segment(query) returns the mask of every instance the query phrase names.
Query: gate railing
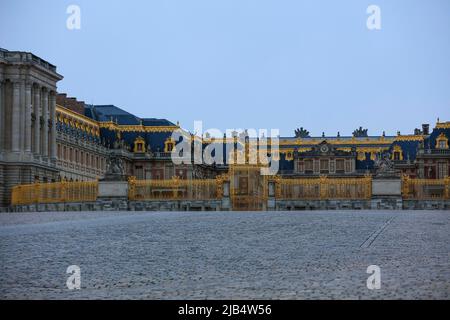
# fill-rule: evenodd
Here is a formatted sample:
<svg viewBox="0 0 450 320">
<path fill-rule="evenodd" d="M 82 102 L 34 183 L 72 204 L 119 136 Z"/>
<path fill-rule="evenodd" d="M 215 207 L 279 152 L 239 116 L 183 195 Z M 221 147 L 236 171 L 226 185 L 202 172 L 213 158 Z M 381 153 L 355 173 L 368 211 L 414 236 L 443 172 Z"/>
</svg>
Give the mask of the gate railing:
<svg viewBox="0 0 450 320">
<path fill-rule="evenodd" d="M 184 180 L 177 177 L 171 179 L 161 180 L 137 180 L 132 176 L 128 181 L 128 196 L 129 200 L 208 200 L 222 198 L 222 184 L 223 182 L 220 177 L 213 179 Z"/>
<path fill-rule="evenodd" d="M 419 200 L 436 199 L 450 199 L 450 177 L 442 179 L 431 179 L 411 178 L 406 175 L 402 177 L 402 195 L 404 199 L 415 199 Z"/>
<path fill-rule="evenodd" d="M 11 201 L 12 205 L 22 205 L 46 203 L 80 202 L 87 201 L 94 201 L 97 199 L 98 191 L 98 181 L 78 182 L 71 182 L 61 181 L 63 182 L 47 183 L 40 183 L 23 185 L 19 185 L 12 188 Z"/>
<path fill-rule="evenodd" d="M 296 199 L 300 200 L 304 199 L 309 200 L 340 199 L 371 199 L 371 185 L 372 179 L 370 176 L 366 176 L 359 178 L 329 178 L 325 176 L 322 176 L 317 178 L 297 178 L 293 179 L 276 177 L 274 178 L 275 186 L 275 199 L 281 199 L 292 200 Z"/>
</svg>

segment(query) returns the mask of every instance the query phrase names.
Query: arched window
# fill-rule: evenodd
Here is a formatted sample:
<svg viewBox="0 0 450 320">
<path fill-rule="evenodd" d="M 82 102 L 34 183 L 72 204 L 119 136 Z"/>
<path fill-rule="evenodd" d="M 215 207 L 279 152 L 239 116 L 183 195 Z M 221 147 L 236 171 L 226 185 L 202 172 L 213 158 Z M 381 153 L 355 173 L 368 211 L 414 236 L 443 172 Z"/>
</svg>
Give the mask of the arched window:
<svg viewBox="0 0 450 320">
<path fill-rule="evenodd" d="M 164 153 L 165 152 L 170 152 L 174 149 L 175 145 L 175 142 L 173 138 L 171 137 L 169 138 L 165 141 Z"/>
<path fill-rule="evenodd" d="M 399 145 L 395 145 L 392 150 L 392 154 L 391 159 L 395 161 L 399 161 L 403 160 L 403 154 L 402 149 Z"/>
<path fill-rule="evenodd" d="M 448 143 L 448 139 L 443 132 L 436 138 L 436 145 L 435 147 L 439 149 L 447 149 L 449 148 Z"/>
<path fill-rule="evenodd" d="M 141 137 L 140 136 L 136 138 L 134 142 L 134 147 L 133 151 L 136 153 L 141 153 L 145 152 L 145 140 Z"/>
</svg>

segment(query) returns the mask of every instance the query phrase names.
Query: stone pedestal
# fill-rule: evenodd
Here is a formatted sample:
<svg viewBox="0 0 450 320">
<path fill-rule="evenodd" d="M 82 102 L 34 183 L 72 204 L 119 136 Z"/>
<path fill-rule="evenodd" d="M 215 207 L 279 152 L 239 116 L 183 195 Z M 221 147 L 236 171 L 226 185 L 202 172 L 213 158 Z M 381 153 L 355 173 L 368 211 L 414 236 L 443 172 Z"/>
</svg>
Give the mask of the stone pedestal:
<svg viewBox="0 0 450 320">
<path fill-rule="evenodd" d="M 126 181 L 99 181 L 98 188 L 99 189 L 98 198 L 123 198 L 127 199 L 128 197 L 128 182 Z"/>
<path fill-rule="evenodd" d="M 374 178 L 372 181 L 372 188 L 371 209 L 386 210 L 398 209 L 402 209 L 402 196 L 401 192 L 402 188 L 401 179 L 398 177 L 386 178 L 388 177 L 381 177 L 379 178 Z"/>
<path fill-rule="evenodd" d="M 400 196 L 401 198 L 401 179 L 399 178 L 374 178 L 372 181 L 372 196 Z"/>
<path fill-rule="evenodd" d="M 103 181 L 99 181 L 98 188 L 98 194 L 97 203 L 99 210 L 110 211 L 126 211 L 129 209 L 128 200 L 128 181 Z"/>
</svg>

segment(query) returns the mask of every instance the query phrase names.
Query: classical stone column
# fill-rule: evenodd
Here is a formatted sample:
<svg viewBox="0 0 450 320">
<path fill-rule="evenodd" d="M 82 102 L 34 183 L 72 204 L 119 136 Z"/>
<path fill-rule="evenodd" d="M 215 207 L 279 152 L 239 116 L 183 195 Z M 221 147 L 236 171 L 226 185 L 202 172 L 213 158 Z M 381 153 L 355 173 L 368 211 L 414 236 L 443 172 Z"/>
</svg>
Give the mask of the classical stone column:
<svg viewBox="0 0 450 320">
<path fill-rule="evenodd" d="M 40 104 L 41 100 L 40 93 L 41 89 L 39 85 L 35 85 L 34 96 L 34 112 L 35 116 L 34 137 L 34 153 L 36 154 L 40 154 L 40 140 L 41 142 L 40 133 L 40 126 L 41 128 L 40 119 L 41 114 L 40 111 Z"/>
<path fill-rule="evenodd" d="M 44 157 L 48 157 L 49 155 L 48 140 L 48 122 L 49 116 L 48 95 L 49 93 L 47 89 L 42 90 L 43 97 L 42 102 L 43 121 L 42 130 L 42 140 L 43 140 L 41 153 Z"/>
<path fill-rule="evenodd" d="M 11 139 L 11 149 L 14 153 L 20 151 L 20 92 L 21 82 L 13 82 L 12 109 L 12 113 L 11 118 L 12 116 Z"/>
<path fill-rule="evenodd" d="M 52 91 L 50 94 L 49 98 L 50 98 L 49 104 L 51 124 L 50 145 L 50 156 L 52 159 L 56 159 L 56 97 L 55 92 Z"/>
<path fill-rule="evenodd" d="M 31 152 L 31 83 L 25 83 L 25 104 L 24 108 L 25 114 L 24 113 L 25 119 L 25 126 L 24 130 L 25 134 L 24 139 L 24 146 L 25 152 Z"/>
</svg>

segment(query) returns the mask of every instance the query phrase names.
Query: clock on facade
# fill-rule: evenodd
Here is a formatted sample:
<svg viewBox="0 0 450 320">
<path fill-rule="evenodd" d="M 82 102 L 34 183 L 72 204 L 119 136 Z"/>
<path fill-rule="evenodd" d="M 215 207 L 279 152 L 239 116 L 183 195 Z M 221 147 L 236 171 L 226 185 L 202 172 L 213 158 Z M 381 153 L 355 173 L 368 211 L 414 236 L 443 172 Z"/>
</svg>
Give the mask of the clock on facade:
<svg viewBox="0 0 450 320">
<path fill-rule="evenodd" d="M 327 145 L 323 145 L 320 147 L 320 151 L 324 153 L 328 152 L 329 151 L 329 147 Z"/>
</svg>

